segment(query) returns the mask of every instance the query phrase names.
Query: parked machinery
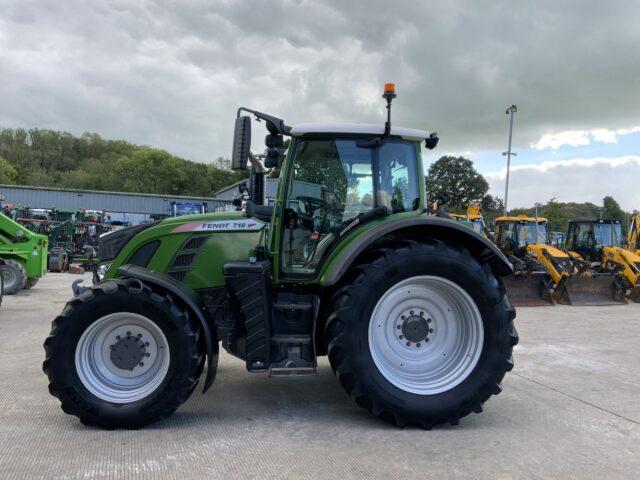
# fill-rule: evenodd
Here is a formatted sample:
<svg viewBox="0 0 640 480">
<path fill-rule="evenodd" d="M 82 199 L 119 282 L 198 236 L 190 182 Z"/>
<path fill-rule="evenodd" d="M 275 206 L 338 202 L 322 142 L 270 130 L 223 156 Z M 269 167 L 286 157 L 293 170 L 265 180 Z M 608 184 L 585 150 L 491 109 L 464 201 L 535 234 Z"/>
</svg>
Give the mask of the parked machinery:
<svg viewBox="0 0 640 480">
<path fill-rule="evenodd" d="M 0 212 L 0 256 L 5 264 L 1 266 L 4 283 L 4 294 L 9 295 L 17 293 L 20 289 L 33 287 L 46 272 L 47 264 L 47 252 L 48 240 L 46 236 L 34 233 Z"/>
<path fill-rule="evenodd" d="M 633 251 L 638 255 L 640 255 L 640 213 L 636 212 L 630 216 L 629 221 L 629 228 L 628 232 L 627 239 L 628 248 Z"/>
<path fill-rule="evenodd" d="M 499 217 L 496 221 L 496 243 L 514 265 L 514 275 L 505 279 L 509 298 L 518 306 L 532 306 L 549 305 L 555 302 L 570 305 L 606 305 L 626 302 L 622 285 L 616 276 L 605 272 L 597 272 L 592 269 L 590 264 L 564 251 L 545 243 L 547 236 L 547 219 L 538 217 L 534 218 L 520 215 L 513 217 Z"/>
<path fill-rule="evenodd" d="M 640 255 L 635 251 L 624 247 L 625 240 L 622 233 L 620 221 L 609 219 L 582 219 L 570 221 L 567 235 L 566 248 L 573 257 L 593 263 L 596 270 L 602 274 L 615 274 L 619 279 L 622 285 L 622 289 L 629 292 L 629 298 L 635 302 L 640 302 Z"/>
<path fill-rule="evenodd" d="M 467 208 L 467 214 L 447 214 L 452 218 L 460 222 L 469 222 L 473 230 L 486 238 L 490 238 L 489 230 L 485 221 L 482 215 L 480 205 L 471 204 Z"/>
</svg>

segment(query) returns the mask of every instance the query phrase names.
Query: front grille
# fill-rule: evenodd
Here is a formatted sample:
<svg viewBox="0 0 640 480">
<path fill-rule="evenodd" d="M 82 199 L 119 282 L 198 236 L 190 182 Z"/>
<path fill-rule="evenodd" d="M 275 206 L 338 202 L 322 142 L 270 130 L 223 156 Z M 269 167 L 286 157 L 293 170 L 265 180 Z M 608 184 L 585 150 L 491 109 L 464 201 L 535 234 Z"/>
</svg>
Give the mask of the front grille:
<svg viewBox="0 0 640 480">
<path fill-rule="evenodd" d="M 177 268 L 190 266 L 193 262 L 196 255 L 195 253 L 189 253 L 185 254 L 180 254 L 176 256 L 172 264 L 172 268 Z"/>
</svg>

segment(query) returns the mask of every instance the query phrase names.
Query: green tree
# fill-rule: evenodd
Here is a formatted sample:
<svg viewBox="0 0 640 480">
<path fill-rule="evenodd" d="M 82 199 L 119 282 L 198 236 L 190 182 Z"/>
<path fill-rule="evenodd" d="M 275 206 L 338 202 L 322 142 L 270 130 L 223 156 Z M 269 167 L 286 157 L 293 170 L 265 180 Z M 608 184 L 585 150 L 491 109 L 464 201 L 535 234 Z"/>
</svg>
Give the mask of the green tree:
<svg viewBox="0 0 640 480">
<path fill-rule="evenodd" d="M 16 179 L 18 174 L 15 168 L 6 160 L 0 156 L 0 184 L 15 184 Z"/>
<path fill-rule="evenodd" d="M 426 179 L 427 194 L 429 202 L 436 201 L 439 196 L 447 193 L 450 197 L 449 208 L 461 211 L 465 209 L 470 203 L 480 203 L 488 192 L 489 186 L 484 177 L 475 170 L 472 161 L 463 157 L 443 156 L 429 167 Z"/>
<path fill-rule="evenodd" d="M 617 201 L 611 196 L 605 196 L 603 199 L 603 204 L 602 217 L 606 219 L 613 219 L 621 221 L 623 231 L 626 231 L 627 228 L 628 214 L 624 212 Z"/>
</svg>

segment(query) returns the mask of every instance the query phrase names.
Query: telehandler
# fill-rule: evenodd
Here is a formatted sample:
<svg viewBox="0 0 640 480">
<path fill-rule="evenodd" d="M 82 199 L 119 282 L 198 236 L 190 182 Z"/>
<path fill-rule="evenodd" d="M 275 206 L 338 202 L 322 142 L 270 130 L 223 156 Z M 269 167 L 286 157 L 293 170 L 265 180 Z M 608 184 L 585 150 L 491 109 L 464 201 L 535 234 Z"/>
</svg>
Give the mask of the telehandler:
<svg viewBox="0 0 640 480">
<path fill-rule="evenodd" d="M 512 349 L 519 339 L 514 326 L 515 310 L 507 299 L 501 277 L 511 274 L 511 264 L 491 242 L 455 221 L 427 215 L 421 144 L 432 150 L 438 136 L 419 130 L 391 126 L 390 109 L 395 93 L 393 84 L 386 84 L 383 97 L 387 100 L 387 120 L 384 125 L 322 124 L 305 123 L 289 126 L 280 118 L 242 107 L 237 110 L 231 166 L 241 171 L 251 162 L 250 195 L 243 212 L 217 213 L 175 217 L 102 235 L 98 251 L 102 262 L 92 287 L 74 286 L 75 294 L 55 321 L 45 344 L 44 370 L 49 377 L 49 391 L 59 399 L 65 412 L 77 416 L 84 424 L 110 428 L 138 428 L 170 416 L 191 394 L 203 373 L 205 392 L 215 380 L 219 345 L 244 362 L 249 372 L 266 372 L 272 377 L 303 377 L 316 374 L 318 356 L 326 355 L 341 385 L 360 407 L 399 426 L 414 424 L 427 429 L 444 422 L 454 424 L 471 412 L 481 413 L 483 403 L 501 391 L 502 378 L 513 368 Z M 274 206 L 262 205 L 265 171 L 278 165 L 282 161 L 281 180 Z M 251 151 L 251 116 L 267 125 L 266 154 L 262 162 Z M 284 135 L 292 139 L 285 158 L 281 160 Z"/>
<path fill-rule="evenodd" d="M 31 289 L 46 272 L 47 266 L 47 251 L 48 241 L 46 236 L 34 233 L 0 212 L 0 257 L 5 262 L 0 267 L 4 283 L 4 295 L 10 295 L 15 294 L 24 288 Z"/>
<path fill-rule="evenodd" d="M 509 297 L 516 306 L 532 306 L 551 305 L 557 303 L 568 305 L 603 305 L 626 303 L 624 291 L 618 278 L 614 275 L 604 272 L 594 272 L 589 263 L 553 246 L 546 244 L 547 234 L 547 219 L 539 217 L 528 217 L 524 214 L 513 217 L 500 217 L 496 219 L 496 241 L 499 247 L 509 258 L 514 265 L 514 275 L 505 280 Z"/>
<path fill-rule="evenodd" d="M 629 298 L 635 302 L 640 302 L 640 255 L 632 250 L 625 248 L 620 221 L 609 219 L 581 219 L 570 221 L 567 235 L 566 248 L 572 256 L 590 262 L 594 262 L 600 272 L 615 274 L 619 280 L 623 292 L 629 291 Z"/>
</svg>

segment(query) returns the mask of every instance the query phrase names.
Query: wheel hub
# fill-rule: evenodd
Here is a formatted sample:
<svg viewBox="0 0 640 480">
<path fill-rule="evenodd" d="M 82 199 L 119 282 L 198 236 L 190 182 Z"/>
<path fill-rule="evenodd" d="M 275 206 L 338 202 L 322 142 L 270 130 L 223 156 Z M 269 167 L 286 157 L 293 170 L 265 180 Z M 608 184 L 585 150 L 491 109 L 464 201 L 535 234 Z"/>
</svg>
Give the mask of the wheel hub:
<svg viewBox="0 0 640 480">
<path fill-rule="evenodd" d="M 110 358 L 113 364 L 118 368 L 124 370 L 132 370 L 137 366 L 144 366 L 143 359 L 147 352 L 144 344 L 138 336 L 131 336 L 130 334 L 122 338 L 117 339 L 115 343 L 110 346 L 111 351 Z"/>
<path fill-rule="evenodd" d="M 405 339 L 410 342 L 415 343 L 424 341 L 428 335 L 429 331 L 429 325 L 424 317 L 417 315 L 413 315 L 408 317 L 403 321 L 401 330 Z"/>
</svg>

